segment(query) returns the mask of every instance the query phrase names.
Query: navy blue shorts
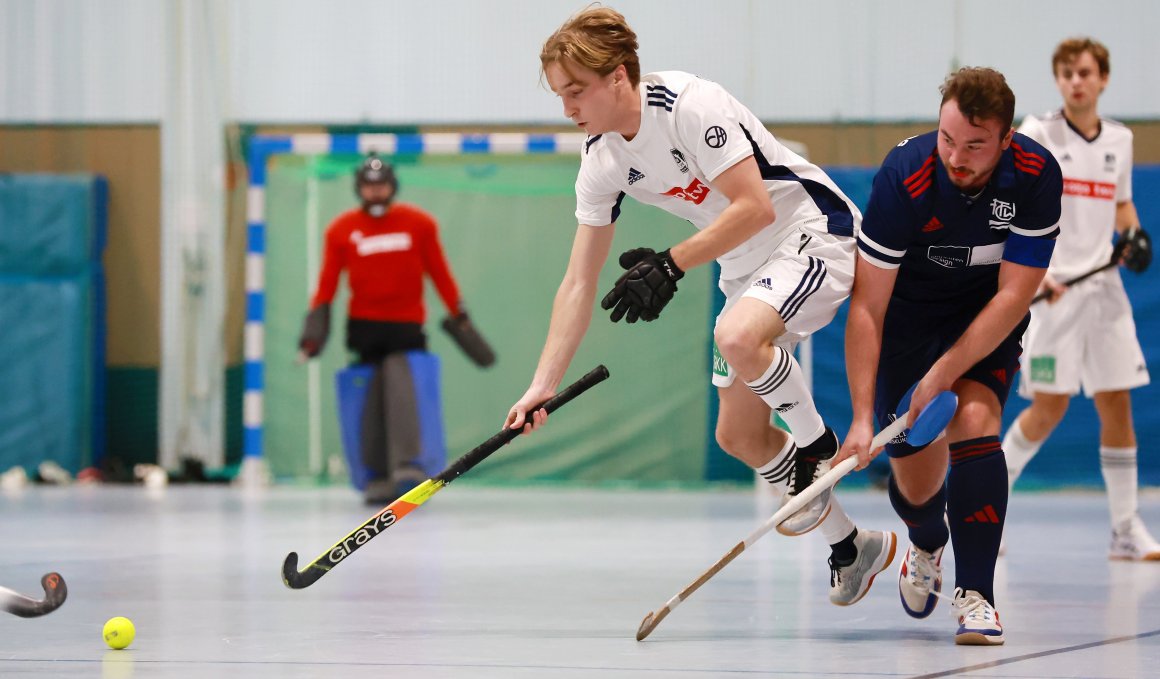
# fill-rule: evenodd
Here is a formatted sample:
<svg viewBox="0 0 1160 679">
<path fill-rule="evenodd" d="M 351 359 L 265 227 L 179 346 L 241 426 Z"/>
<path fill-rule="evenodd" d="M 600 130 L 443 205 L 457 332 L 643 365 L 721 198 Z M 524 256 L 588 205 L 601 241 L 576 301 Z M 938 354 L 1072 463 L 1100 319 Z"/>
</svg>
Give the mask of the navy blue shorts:
<svg viewBox="0 0 1160 679">
<path fill-rule="evenodd" d="M 887 312 L 876 384 L 875 413 L 879 426 L 883 427 L 893 421 L 898 403 L 905 394 L 954 343 L 983 308 L 935 309 L 928 305 L 910 306 L 892 300 Z M 963 377 L 981 383 L 995 393 L 1002 408 L 1005 404 L 1016 373 L 1019 369 L 1019 359 L 1022 352 L 1021 340 L 1030 318 L 1028 314 L 993 352 L 966 371 Z M 889 457 L 905 457 L 921 450 L 896 439 L 884 448 Z"/>
</svg>

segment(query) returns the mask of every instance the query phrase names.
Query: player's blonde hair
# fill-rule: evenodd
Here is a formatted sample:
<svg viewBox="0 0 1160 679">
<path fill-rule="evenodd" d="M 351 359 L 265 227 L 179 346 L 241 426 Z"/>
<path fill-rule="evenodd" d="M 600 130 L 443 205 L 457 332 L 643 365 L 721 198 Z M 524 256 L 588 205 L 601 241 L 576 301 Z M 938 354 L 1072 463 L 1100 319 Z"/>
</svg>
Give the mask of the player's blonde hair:
<svg viewBox="0 0 1160 679">
<path fill-rule="evenodd" d="M 639 84 L 640 71 L 637 36 L 620 13 L 608 7 L 590 7 L 571 17 L 547 39 L 543 46 L 540 57 L 542 78 L 547 65 L 558 63 L 567 73 L 569 61 L 590 70 L 605 77 L 620 65 L 624 64 L 630 83 L 635 87 Z"/>
<path fill-rule="evenodd" d="M 940 88 L 942 95 L 941 106 L 952 100 L 956 101 L 958 108 L 972 124 L 977 124 L 976 120 L 997 119 L 1002 125 L 1001 136 L 1005 136 L 1012 125 L 1015 107 L 1015 96 L 1001 73 L 994 69 L 983 67 L 964 67 L 948 76 Z"/>
<path fill-rule="evenodd" d="M 1053 75 L 1057 74 L 1060 66 L 1068 64 L 1085 52 L 1091 53 L 1096 62 L 1102 76 L 1110 75 L 1110 62 L 1109 51 L 1102 43 L 1089 37 L 1078 37 L 1064 40 L 1057 46 L 1052 58 L 1052 69 Z"/>
</svg>

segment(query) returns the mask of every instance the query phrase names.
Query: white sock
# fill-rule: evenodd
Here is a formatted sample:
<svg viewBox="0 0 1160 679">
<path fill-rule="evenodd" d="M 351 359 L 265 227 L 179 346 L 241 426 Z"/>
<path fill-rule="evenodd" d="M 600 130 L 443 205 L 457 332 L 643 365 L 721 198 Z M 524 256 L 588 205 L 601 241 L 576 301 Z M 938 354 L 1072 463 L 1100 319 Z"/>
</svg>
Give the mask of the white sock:
<svg viewBox="0 0 1160 679">
<path fill-rule="evenodd" d="M 787 437 L 785 444 L 777 454 L 767 463 L 754 470 L 773 486 L 779 499 L 783 496 L 788 489 L 788 483 L 793 464 L 793 457 L 796 450 L 796 446 L 792 438 Z"/>
<path fill-rule="evenodd" d="M 836 494 L 832 494 L 830 501 L 830 510 L 828 514 L 818 527 L 828 544 L 832 545 L 842 541 L 852 533 L 856 526 L 838 502 Z"/>
<path fill-rule="evenodd" d="M 1100 466 L 1106 487 L 1113 528 L 1132 518 L 1137 512 L 1138 483 L 1137 476 L 1137 447 L 1120 448 L 1100 446 Z"/>
<path fill-rule="evenodd" d="M 825 424 L 816 409 L 811 395 L 806 386 L 803 373 L 795 358 L 783 348 L 774 345 L 774 359 L 763 375 L 753 381 L 745 383 L 776 412 L 789 427 L 791 435 L 798 446 L 805 446 L 817 440 L 825 432 Z"/>
<path fill-rule="evenodd" d="M 1036 455 L 1044 441 L 1035 442 L 1031 441 L 1025 436 L 1017 418 L 1008 431 L 1002 442 L 1002 448 L 1006 461 L 1009 478 L 1009 489 L 1014 487 L 1016 481 L 1029 461 Z"/>
</svg>

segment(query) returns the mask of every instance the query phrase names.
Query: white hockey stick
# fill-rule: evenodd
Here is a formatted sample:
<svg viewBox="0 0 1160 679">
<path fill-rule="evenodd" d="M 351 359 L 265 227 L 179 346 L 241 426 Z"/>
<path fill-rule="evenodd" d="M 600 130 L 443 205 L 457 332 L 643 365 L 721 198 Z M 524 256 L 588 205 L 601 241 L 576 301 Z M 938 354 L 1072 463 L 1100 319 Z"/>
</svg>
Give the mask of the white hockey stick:
<svg viewBox="0 0 1160 679">
<path fill-rule="evenodd" d="M 636 639 L 641 642 L 653 631 L 666 616 L 750 546 L 777 526 L 836 483 L 857 465 L 857 457 L 851 457 L 836 465 L 829 471 L 791 499 L 744 540 L 738 543 L 724 556 L 689 585 L 669 600 L 662 608 L 646 615 L 637 631 Z M 910 435 L 915 441 L 907 440 L 915 445 L 924 445 L 933 440 L 948 424 L 955 411 L 957 399 L 952 392 L 944 392 L 926 407 L 916 420 Z M 900 416 L 873 438 L 870 448 L 872 452 L 884 446 L 906 430 L 907 416 Z"/>
</svg>

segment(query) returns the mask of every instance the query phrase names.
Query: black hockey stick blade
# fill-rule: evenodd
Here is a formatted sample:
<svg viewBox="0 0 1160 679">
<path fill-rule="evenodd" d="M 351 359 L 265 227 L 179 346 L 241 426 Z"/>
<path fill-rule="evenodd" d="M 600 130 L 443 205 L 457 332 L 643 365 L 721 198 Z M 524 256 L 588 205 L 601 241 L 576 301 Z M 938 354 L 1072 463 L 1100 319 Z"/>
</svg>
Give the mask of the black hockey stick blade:
<svg viewBox="0 0 1160 679">
<path fill-rule="evenodd" d="M 7 612 L 25 618 L 39 617 L 53 612 L 63 604 L 67 597 L 67 587 L 64 580 L 60 574 L 51 572 L 42 577 L 41 582 L 45 595 L 44 600 L 37 600 L 0 586 L 0 607 Z"/>
<path fill-rule="evenodd" d="M 421 505 L 437 492 L 500 448 L 520 435 L 522 430 L 504 427 L 501 431 L 459 458 L 436 476 L 423 482 L 365 521 L 299 572 L 297 551 L 289 553 L 283 563 L 282 578 L 285 585 L 293 590 L 309 587 L 358 549 Z M 549 414 L 610 376 L 606 366 L 600 365 L 531 411 L 544 408 Z"/>
</svg>

